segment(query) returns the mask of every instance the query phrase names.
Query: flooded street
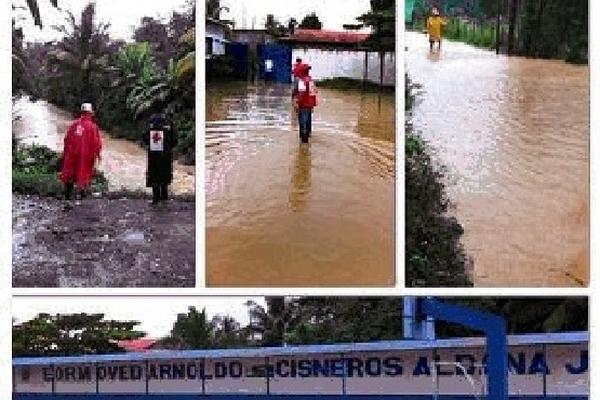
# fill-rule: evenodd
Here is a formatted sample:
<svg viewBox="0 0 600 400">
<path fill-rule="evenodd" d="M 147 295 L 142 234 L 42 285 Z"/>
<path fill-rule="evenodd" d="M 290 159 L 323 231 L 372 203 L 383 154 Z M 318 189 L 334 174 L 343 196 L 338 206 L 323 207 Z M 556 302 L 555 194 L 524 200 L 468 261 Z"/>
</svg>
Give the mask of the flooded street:
<svg viewBox="0 0 600 400">
<path fill-rule="evenodd" d="M 355 91 L 344 92 L 320 88 L 318 105 L 313 115 L 313 131 L 309 145 L 300 145 L 296 120 L 292 115 L 289 85 L 260 85 L 233 84 L 207 87 L 206 172 L 206 212 L 207 284 L 214 286 L 325 286 L 392 285 L 394 281 L 394 213 L 395 148 L 394 139 L 394 96 L 389 94 L 365 94 Z"/>
<path fill-rule="evenodd" d="M 462 240 L 468 254 L 474 261 L 473 279 L 476 286 L 582 286 L 588 283 L 589 157 L 589 98 L 588 67 L 571 65 L 558 61 L 499 56 L 492 52 L 445 40 L 440 54 L 430 54 L 425 34 L 406 33 L 407 72 L 414 83 L 422 85 L 422 93 L 417 95 L 413 118 L 414 128 L 431 146 L 434 158 L 447 168 L 448 194 L 456 208 L 451 210 L 466 230 Z"/>
<path fill-rule="evenodd" d="M 21 118 L 13 124 L 13 132 L 20 143 L 42 145 L 62 153 L 64 136 L 68 127 L 75 118 L 67 112 L 43 101 L 31 101 L 25 97 L 21 97 L 16 103 L 13 112 Z M 101 131 L 103 144 L 102 159 L 99 168 L 105 175 L 109 183 L 109 190 L 119 190 L 123 188 L 129 190 L 150 190 L 145 187 L 146 157 L 147 151 L 138 144 L 128 140 L 112 138 L 105 132 Z M 173 183 L 170 188 L 174 194 L 193 194 L 195 187 L 195 166 L 188 166 L 175 162 L 174 167 Z"/>
</svg>

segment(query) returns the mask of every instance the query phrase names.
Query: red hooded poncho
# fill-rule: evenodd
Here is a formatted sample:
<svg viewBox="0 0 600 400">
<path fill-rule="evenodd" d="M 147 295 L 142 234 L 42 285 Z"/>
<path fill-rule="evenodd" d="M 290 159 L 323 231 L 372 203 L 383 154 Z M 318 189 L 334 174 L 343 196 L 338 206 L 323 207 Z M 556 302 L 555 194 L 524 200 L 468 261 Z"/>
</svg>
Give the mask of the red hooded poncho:
<svg viewBox="0 0 600 400">
<path fill-rule="evenodd" d="M 62 168 L 60 175 L 60 179 L 63 183 L 67 183 L 73 180 L 79 189 L 83 189 L 88 186 L 91 181 L 93 174 L 95 160 L 100 157 L 101 147 L 101 139 L 98 127 L 93 121 L 90 113 L 84 112 L 79 119 L 75 120 L 70 126 L 64 138 L 64 144 Z"/>
</svg>

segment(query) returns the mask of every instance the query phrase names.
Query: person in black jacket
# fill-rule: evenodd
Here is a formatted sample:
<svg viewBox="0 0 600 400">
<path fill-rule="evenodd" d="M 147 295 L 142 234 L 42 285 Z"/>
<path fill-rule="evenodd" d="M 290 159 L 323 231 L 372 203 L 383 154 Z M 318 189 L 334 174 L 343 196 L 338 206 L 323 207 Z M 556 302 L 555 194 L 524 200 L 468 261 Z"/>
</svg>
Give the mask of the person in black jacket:
<svg viewBox="0 0 600 400">
<path fill-rule="evenodd" d="M 148 147 L 148 160 L 146 176 L 146 187 L 152 187 L 153 198 L 151 203 L 155 204 L 168 200 L 168 185 L 172 182 L 173 172 L 173 150 L 177 143 L 177 139 L 176 134 L 172 128 L 164 113 L 155 113 L 150 116 L 149 123 L 149 129 L 143 136 L 143 141 Z"/>
</svg>

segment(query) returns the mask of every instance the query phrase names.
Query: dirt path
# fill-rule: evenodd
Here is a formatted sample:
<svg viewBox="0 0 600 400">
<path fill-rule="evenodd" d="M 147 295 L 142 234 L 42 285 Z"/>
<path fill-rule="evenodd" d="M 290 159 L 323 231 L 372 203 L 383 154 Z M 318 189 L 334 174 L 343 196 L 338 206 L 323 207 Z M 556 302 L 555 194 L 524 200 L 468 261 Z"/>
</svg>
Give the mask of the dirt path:
<svg viewBox="0 0 600 400">
<path fill-rule="evenodd" d="M 152 207 L 145 199 L 124 199 L 90 198 L 68 210 L 64 210 L 64 202 L 54 199 L 14 195 L 13 200 L 13 287 L 193 287 L 195 282 L 195 202 L 173 200 L 162 208 Z"/>
</svg>

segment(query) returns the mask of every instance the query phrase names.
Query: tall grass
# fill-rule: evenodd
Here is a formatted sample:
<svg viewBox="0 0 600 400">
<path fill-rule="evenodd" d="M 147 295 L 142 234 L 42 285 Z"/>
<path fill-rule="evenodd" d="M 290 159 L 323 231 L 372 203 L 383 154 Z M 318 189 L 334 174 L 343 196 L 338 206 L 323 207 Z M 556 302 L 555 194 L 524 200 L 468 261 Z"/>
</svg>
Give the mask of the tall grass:
<svg viewBox="0 0 600 400">
<path fill-rule="evenodd" d="M 496 43 L 496 28 L 495 24 L 486 23 L 478 24 L 456 18 L 449 19 L 449 21 L 443 32 L 444 37 L 479 47 L 490 48 L 494 47 Z"/>
</svg>

